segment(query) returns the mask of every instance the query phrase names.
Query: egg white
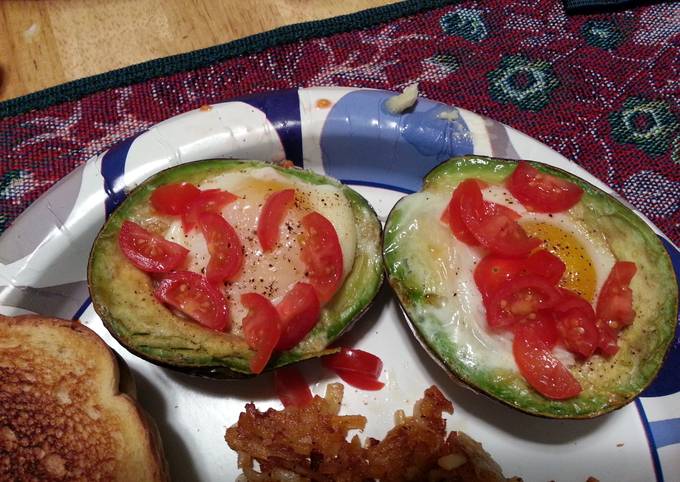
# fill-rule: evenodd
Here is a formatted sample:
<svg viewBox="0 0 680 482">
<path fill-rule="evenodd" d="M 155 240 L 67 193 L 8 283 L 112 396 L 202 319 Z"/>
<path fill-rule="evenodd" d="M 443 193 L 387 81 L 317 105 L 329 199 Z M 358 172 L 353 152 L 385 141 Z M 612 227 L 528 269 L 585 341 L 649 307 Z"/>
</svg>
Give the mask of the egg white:
<svg viewBox="0 0 680 482">
<path fill-rule="evenodd" d="M 481 295 L 475 283 L 473 273 L 478 263 L 488 252 L 483 248 L 470 246 L 456 239 L 440 218 L 450 199 L 450 193 L 423 192 L 410 196 L 408 218 L 418 220 L 412 224 L 407 235 L 409 242 L 414 243 L 409 250 L 410 254 L 418 250 L 424 251 L 422 245 L 429 246 L 439 245 L 445 248 L 425 253 L 414 264 L 423 264 L 423 270 L 417 275 L 425 293 L 437 293 L 444 302 L 427 308 L 436 319 L 443 321 L 448 335 L 459 347 L 458 355 L 467 364 L 479 363 L 489 368 L 511 369 L 518 371 L 512 351 L 512 334 L 508 331 L 491 332 L 487 327 L 486 312 Z M 568 212 L 553 214 L 535 213 L 527 211 L 503 186 L 489 186 L 483 190 L 484 199 L 506 206 L 521 214 L 524 219 L 556 225 L 574 235 L 583 245 L 590 256 L 596 272 L 596 297 L 615 262 L 615 258 L 609 249 L 604 239 L 591 232 L 577 219 Z M 568 366 L 576 363 L 573 354 L 558 346 L 553 351 L 554 355 Z"/>
<path fill-rule="evenodd" d="M 299 237 L 302 229 L 289 212 L 279 229 L 280 242 L 271 252 L 263 253 L 256 233 L 259 214 L 268 195 L 277 190 L 292 188 L 296 190 L 296 200 L 300 200 L 308 212 L 317 211 L 332 223 L 337 232 L 343 256 L 343 281 L 352 269 L 356 249 L 357 237 L 355 222 L 351 205 L 340 189 L 331 185 L 311 185 L 297 179 L 281 175 L 274 169 L 267 167 L 221 174 L 206 181 L 199 186 L 202 190 L 213 189 L 227 190 L 240 198 L 224 207 L 221 214 L 236 230 L 244 246 L 246 255 L 241 276 L 226 287 L 225 292 L 230 303 L 233 322 L 232 332 L 239 334 L 240 322 L 246 313 L 239 301 L 240 295 L 247 292 L 257 292 L 266 296 L 276 304 L 294 283 L 309 280 L 305 275 L 305 267 L 300 257 Z M 210 258 L 204 238 L 199 229 L 195 229 L 189 234 L 184 233 L 181 222 L 178 218 L 170 226 L 166 232 L 166 238 L 187 248 L 190 252 L 188 259 L 188 269 L 199 273 L 203 272 Z M 265 185 L 269 183 L 276 188 L 271 190 L 252 189 L 253 185 Z"/>
</svg>

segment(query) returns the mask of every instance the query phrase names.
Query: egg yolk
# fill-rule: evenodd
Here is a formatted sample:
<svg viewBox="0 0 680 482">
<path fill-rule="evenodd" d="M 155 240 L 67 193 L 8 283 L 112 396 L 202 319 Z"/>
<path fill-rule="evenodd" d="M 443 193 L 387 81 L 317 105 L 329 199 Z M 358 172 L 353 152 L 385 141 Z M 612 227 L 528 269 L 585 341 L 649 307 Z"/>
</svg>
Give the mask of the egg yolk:
<svg viewBox="0 0 680 482">
<path fill-rule="evenodd" d="M 522 226 L 529 235 L 543 240 L 541 248 L 545 249 L 560 258 L 566 265 L 565 273 L 559 283 L 561 287 L 574 291 L 590 302 L 594 301 L 596 282 L 596 272 L 590 257 L 583 245 L 573 234 L 553 224 L 541 222 L 530 221 L 522 222 Z"/>
<path fill-rule="evenodd" d="M 264 179 L 249 179 L 247 185 L 239 185 L 236 190 L 245 198 L 250 197 L 256 199 L 262 196 L 262 193 L 266 193 L 264 200 L 268 196 L 278 191 L 294 188 L 291 184 L 287 184 L 276 180 Z M 298 189 L 295 195 L 295 205 L 292 209 L 311 210 L 315 210 L 310 203 L 308 194 L 303 191 Z M 262 206 L 261 203 L 258 208 Z"/>
</svg>

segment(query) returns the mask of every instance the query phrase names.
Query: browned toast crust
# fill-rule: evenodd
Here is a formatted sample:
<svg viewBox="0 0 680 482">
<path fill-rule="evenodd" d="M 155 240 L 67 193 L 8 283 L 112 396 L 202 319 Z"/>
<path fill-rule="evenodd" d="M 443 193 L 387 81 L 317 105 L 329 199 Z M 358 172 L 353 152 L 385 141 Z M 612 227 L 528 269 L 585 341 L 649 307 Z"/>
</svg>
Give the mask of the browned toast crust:
<svg viewBox="0 0 680 482">
<path fill-rule="evenodd" d="M 49 480 L 166 481 L 168 476 L 157 429 L 129 394 L 121 393 L 119 361 L 105 343 L 91 330 L 78 322 L 33 316 L 8 317 L 0 316 L 0 481 Z"/>
</svg>

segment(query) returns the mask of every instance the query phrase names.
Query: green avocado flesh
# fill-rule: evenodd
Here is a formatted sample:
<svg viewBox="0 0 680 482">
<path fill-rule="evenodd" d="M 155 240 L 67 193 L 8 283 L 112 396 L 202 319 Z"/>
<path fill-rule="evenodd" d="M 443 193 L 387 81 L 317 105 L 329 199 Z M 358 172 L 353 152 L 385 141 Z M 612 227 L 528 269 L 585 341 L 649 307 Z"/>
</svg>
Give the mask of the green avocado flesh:
<svg viewBox="0 0 680 482">
<path fill-rule="evenodd" d="M 487 331 L 484 312 L 471 310 L 465 300 L 466 293 L 454 292 L 447 280 L 460 279 L 462 266 L 450 262 L 455 243 L 459 243 L 439 218 L 456 186 L 465 179 L 476 178 L 500 186 L 516 167 L 516 161 L 473 156 L 452 159 L 438 166 L 425 177 L 423 190 L 400 200 L 387 219 L 384 233 L 383 256 L 389 283 L 395 291 L 416 335 L 427 350 L 454 377 L 470 387 L 515 408 L 534 415 L 556 418 L 592 418 L 625 405 L 649 385 L 661 367 L 675 332 L 678 301 L 677 285 L 669 257 L 659 239 L 646 223 L 615 198 L 577 177 L 558 169 L 532 162 L 537 169 L 576 183 L 585 190 L 581 201 L 567 212 L 573 222 L 586 227 L 588 232 L 603 243 L 616 260 L 635 261 L 638 271 L 631 283 L 636 319 L 619 334 L 619 352 L 609 360 L 596 354 L 586 361 L 573 360 L 570 369 L 584 390 L 575 398 L 559 401 L 545 398 L 529 386 L 517 370 L 511 353 L 500 354 L 492 334 Z"/>
<path fill-rule="evenodd" d="M 273 368 L 336 351 L 327 347 L 353 324 L 366 310 L 378 292 L 383 280 L 382 260 L 380 251 L 381 227 L 376 215 L 366 200 L 353 190 L 332 179 L 306 170 L 288 169 L 257 161 L 208 160 L 183 164 L 158 173 L 133 190 L 106 222 L 94 243 L 89 260 L 88 279 L 93 305 L 106 327 L 126 348 L 149 361 L 200 375 L 219 378 L 238 378 L 251 375 L 249 363 L 254 354 L 240 335 L 214 331 L 174 313 L 154 297 L 151 277 L 130 263 L 119 248 L 118 237 L 122 222 L 128 219 L 145 221 L 148 230 L 150 218 L 161 227 L 173 221 L 172 217 L 156 214 L 149 205 L 150 194 L 161 185 L 180 182 L 189 182 L 198 185 L 219 176 L 247 174 L 258 175 L 257 169 L 273 169 L 279 175 L 310 187 L 328 185 L 338 188 L 350 206 L 356 232 L 356 244 L 353 265 L 343 284 L 330 301 L 322 307 L 320 319 L 310 333 L 291 350 L 274 354 L 268 368 Z"/>
</svg>

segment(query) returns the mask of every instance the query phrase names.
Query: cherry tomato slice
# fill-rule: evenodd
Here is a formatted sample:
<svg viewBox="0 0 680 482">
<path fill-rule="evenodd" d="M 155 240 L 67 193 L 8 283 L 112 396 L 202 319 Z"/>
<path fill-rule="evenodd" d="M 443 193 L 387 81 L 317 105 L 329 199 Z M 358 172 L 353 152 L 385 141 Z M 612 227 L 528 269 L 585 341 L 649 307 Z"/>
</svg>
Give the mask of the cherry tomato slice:
<svg viewBox="0 0 680 482">
<path fill-rule="evenodd" d="M 320 315 L 320 304 L 315 289 L 309 283 L 298 282 L 292 288 L 284 297 L 276 307 L 281 320 L 281 336 L 275 349 L 278 351 L 289 350 L 299 343 L 316 324 Z"/>
<path fill-rule="evenodd" d="M 502 214 L 487 215 L 480 219 L 474 218 L 468 218 L 472 220 L 468 225 L 473 233 L 483 246 L 493 253 L 514 257 L 523 257 L 535 248 L 541 244 L 540 240 L 535 238 L 529 237 L 524 230 L 518 223 L 507 216 Z"/>
<path fill-rule="evenodd" d="M 491 202 L 485 201 L 486 211 L 488 214 L 497 215 L 501 215 L 505 216 L 514 221 L 521 219 L 521 215 L 509 207 Z"/>
<path fill-rule="evenodd" d="M 474 272 L 474 278 L 477 286 L 485 301 L 503 284 L 507 281 L 519 275 L 527 274 L 526 261 L 522 259 L 501 257 L 496 255 L 486 255 L 478 264 Z"/>
<path fill-rule="evenodd" d="M 513 326 L 514 331 L 526 329 L 525 325 L 529 324 L 529 328 L 535 341 L 540 342 L 545 348 L 550 349 L 555 347 L 559 339 L 559 333 L 556 325 L 555 318 L 551 310 L 545 310 L 537 313 L 532 319 L 526 318 L 522 320 Z"/>
<path fill-rule="evenodd" d="M 158 213 L 170 215 L 180 215 L 184 213 L 192 202 L 199 196 L 201 192 L 195 185 L 185 182 L 162 185 L 155 189 L 151 195 L 150 200 L 151 204 Z"/>
<path fill-rule="evenodd" d="M 532 273 L 543 277 L 555 286 L 560 281 L 566 269 L 566 265 L 560 258 L 546 250 L 541 249 L 534 252 L 529 256 L 526 262 L 527 269 Z"/>
<path fill-rule="evenodd" d="M 632 290 L 630 289 L 629 284 L 637 270 L 635 263 L 622 261 L 617 261 L 612 269 L 603 286 L 598 297 L 596 310 L 597 318 L 604 321 L 619 323 L 625 326 L 631 325 L 635 317 L 635 312 L 633 308 Z M 609 327 L 617 328 L 610 323 Z"/>
<path fill-rule="evenodd" d="M 199 215 L 198 219 L 201 230 L 205 239 L 210 257 L 206 270 L 206 278 L 210 283 L 217 284 L 226 281 L 232 281 L 237 278 L 243 264 L 243 246 L 236 231 L 221 215 L 210 212 L 204 212 Z"/>
<path fill-rule="evenodd" d="M 488 211 L 485 206 L 480 189 L 474 181 L 465 180 L 458 187 L 461 191 L 461 199 L 460 204 L 461 216 L 466 226 L 479 242 L 493 253 L 513 257 L 521 257 L 527 255 L 542 242 L 538 239 L 529 237 L 522 227 L 513 219 L 500 210 Z"/>
<path fill-rule="evenodd" d="M 460 205 L 463 193 L 459 186 L 453 192 L 449 203 L 442 216 L 441 220 L 450 226 L 450 228 L 455 237 L 460 241 L 472 246 L 477 246 L 481 244 L 479 242 L 466 226 L 461 216 Z"/>
<path fill-rule="evenodd" d="M 536 333 L 534 324 L 530 322 L 518 325 L 515 329 L 515 336 L 513 342 L 513 353 L 520 372 L 530 385 L 545 397 L 556 400 L 562 400 L 577 396 L 581 391 L 580 384 L 563 364 L 553 356 L 542 335 Z"/>
<path fill-rule="evenodd" d="M 572 207 L 581 200 L 583 190 L 574 183 L 540 171 L 525 161 L 520 161 L 512 175 L 508 178 L 507 186 L 511 193 L 529 210 L 537 212 L 552 213 L 564 211 Z"/>
<path fill-rule="evenodd" d="M 352 386 L 359 389 L 369 391 L 376 391 L 381 389 L 384 387 L 384 383 L 375 378 L 352 371 L 336 369 L 335 372 L 343 381 Z"/>
<path fill-rule="evenodd" d="M 246 293 L 241 296 L 241 302 L 249 311 L 243 320 L 243 331 L 246 341 L 251 348 L 256 351 L 256 355 L 250 360 L 250 368 L 253 373 L 257 374 L 261 373 L 267 364 L 280 338 L 281 332 L 280 324 L 281 324 L 278 312 L 271 302 L 265 297 L 257 293 Z"/>
<path fill-rule="evenodd" d="M 294 202 L 295 193 L 295 189 L 288 189 L 276 192 L 268 196 L 263 207 L 258 220 L 257 233 L 260 244 L 264 252 L 268 252 L 272 250 L 278 242 L 280 225 L 287 211 Z"/>
<path fill-rule="evenodd" d="M 331 222 L 317 212 L 313 212 L 304 216 L 301 221 L 304 231 L 302 238 L 302 245 L 301 258 L 308 271 L 307 275 L 317 292 L 320 303 L 324 304 L 333 297 L 340 285 L 344 269 L 343 260 L 343 255 L 337 233 Z"/>
<path fill-rule="evenodd" d="M 132 221 L 127 220 L 122 223 L 118 238 L 119 246 L 127 258 L 138 268 L 146 272 L 161 273 L 169 272 L 180 266 L 184 261 L 189 252 L 186 248 L 148 231 Z"/>
<path fill-rule="evenodd" d="M 543 278 L 533 275 L 527 275 L 505 281 L 491 296 L 487 305 L 487 321 L 491 329 L 509 327 L 524 319 L 536 317 L 539 311 L 552 308 L 560 299 L 559 291 Z"/>
<path fill-rule="evenodd" d="M 576 308 L 583 310 L 589 313 L 593 313 L 593 317 L 595 317 L 592 305 L 578 294 L 572 291 L 558 287 L 557 289 L 560 295 L 560 299 L 557 304 L 553 308 L 553 312 L 562 313 L 570 310 Z"/>
<path fill-rule="evenodd" d="M 277 370 L 274 375 L 275 390 L 284 407 L 296 406 L 294 407 L 303 407 L 308 405 L 312 402 L 313 398 L 312 394 L 307 382 L 299 370 L 294 367 L 285 367 Z"/>
<path fill-rule="evenodd" d="M 618 261 L 612 269 L 612 273 L 610 273 L 610 276 L 614 277 L 617 283 L 626 285 L 630 283 L 637 272 L 637 267 L 634 262 L 624 261 Z"/>
<path fill-rule="evenodd" d="M 164 276 L 157 285 L 154 292 L 157 299 L 175 308 L 199 323 L 209 328 L 219 331 L 229 330 L 231 323 L 228 305 L 222 294 L 207 282 L 206 278 L 194 272 L 184 271 L 177 271 Z"/>
<path fill-rule="evenodd" d="M 618 330 L 615 329 L 609 326 L 607 322 L 600 320 L 596 320 L 596 326 L 598 333 L 598 337 L 597 350 L 603 355 L 607 357 L 611 357 L 617 353 L 619 349 L 617 341 L 618 339 Z"/>
<path fill-rule="evenodd" d="M 379 378 L 383 367 L 383 363 L 380 358 L 368 352 L 361 350 L 342 347 L 341 351 L 327 356 L 322 359 L 322 363 L 328 368 L 334 371 L 341 370 L 347 372 L 351 372 L 375 379 Z"/>
<path fill-rule="evenodd" d="M 191 232 L 198 223 L 199 214 L 206 212 L 219 213 L 223 207 L 235 201 L 238 197 L 230 192 L 217 189 L 210 189 L 212 190 L 201 191 L 199 195 L 191 202 L 185 211 L 182 216 L 182 223 L 185 234 Z"/>
<path fill-rule="evenodd" d="M 452 232 L 457 239 L 471 246 L 477 246 L 481 244 L 465 224 L 462 218 L 460 205 L 464 189 L 460 191 L 457 187 L 453 192 L 450 201 L 441 218 L 442 222 L 448 224 Z M 510 208 L 490 202 L 484 201 L 485 211 L 491 214 L 502 214 L 509 217 L 514 220 L 518 220 L 521 216 Z M 484 187 L 478 179 L 471 179 L 470 181 L 475 182 L 479 188 Z"/>
<path fill-rule="evenodd" d="M 556 315 L 556 326 L 561 339 L 568 350 L 584 358 L 589 358 L 595 351 L 598 345 L 599 335 L 595 322 L 595 315 L 592 306 L 589 311 L 579 308 L 572 308 L 566 311 Z"/>
</svg>

